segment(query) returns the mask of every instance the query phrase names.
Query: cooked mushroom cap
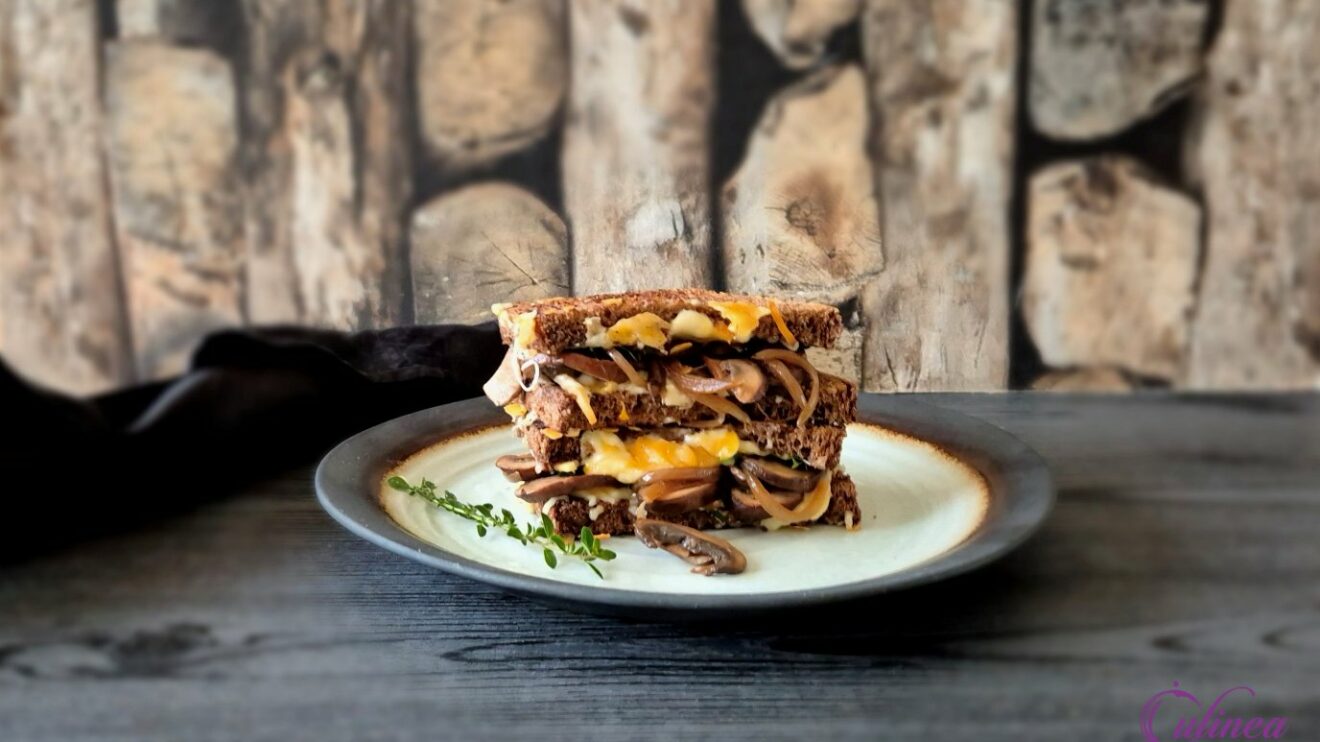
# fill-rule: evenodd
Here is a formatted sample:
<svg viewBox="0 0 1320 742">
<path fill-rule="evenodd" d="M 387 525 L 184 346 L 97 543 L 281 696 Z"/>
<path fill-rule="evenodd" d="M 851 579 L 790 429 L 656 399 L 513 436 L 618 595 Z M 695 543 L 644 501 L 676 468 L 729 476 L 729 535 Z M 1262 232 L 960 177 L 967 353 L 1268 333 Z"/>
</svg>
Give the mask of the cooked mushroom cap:
<svg viewBox="0 0 1320 742">
<path fill-rule="evenodd" d="M 523 500 L 540 504 L 554 497 L 568 495 L 581 490 L 596 487 L 619 486 L 619 482 L 612 477 L 605 475 L 575 475 L 571 476 L 553 476 L 540 478 L 527 482 L 518 488 L 516 495 Z"/>
<path fill-rule="evenodd" d="M 488 398 L 497 405 L 503 406 L 511 402 L 523 391 L 520 383 L 521 373 L 515 351 L 511 346 L 494 374 L 482 387 L 483 391 Z"/>
<path fill-rule="evenodd" d="M 806 469 L 796 469 L 778 462 L 767 459 L 747 456 L 742 459 L 741 465 L 746 471 L 760 480 L 769 488 L 779 489 L 797 492 L 809 492 L 814 488 L 820 478 L 820 472 Z"/>
<path fill-rule="evenodd" d="M 692 572 L 704 575 L 741 573 L 746 567 L 746 558 L 736 547 L 724 540 L 685 526 L 654 519 L 638 518 L 634 525 L 634 533 L 648 548 L 661 548 L 677 555 L 694 565 Z"/>
<path fill-rule="evenodd" d="M 679 467 L 653 470 L 642 475 L 636 483 L 638 487 L 642 487 L 660 482 L 686 482 L 697 483 L 714 482 L 719 479 L 721 472 L 721 466 L 713 466 L 709 467 Z"/>
<path fill-rule="evenodd" d="M 511 455 L 497 457 L 495 464 L 509 481 L 528 481 L 536 478 L 543 473 L 537 469 L 537 462 L 531 454 Z"/>
<path fill-rule="evenodd" d="M 679 482 L 663 482 L 644 487 L 639 491 L 646 503 L 647 510 L 652 513 L 673 515 L 684 513 L 699 509 L 713 500 L 717 490 L 717 484 L 713 482 L 707 483 Z"/>
<path fill-rule="evenodd" d="M 766 376 L 756 364 L 750 361 L 739 359 L 728 359 L 719 362 L 719 367 L 725 376 L 731 383 L 730 390 L 735 398 L 742 403 L 751 403 L 757 401 L 763 397 L 768 387 L 768 380 Z"/>
</svg>

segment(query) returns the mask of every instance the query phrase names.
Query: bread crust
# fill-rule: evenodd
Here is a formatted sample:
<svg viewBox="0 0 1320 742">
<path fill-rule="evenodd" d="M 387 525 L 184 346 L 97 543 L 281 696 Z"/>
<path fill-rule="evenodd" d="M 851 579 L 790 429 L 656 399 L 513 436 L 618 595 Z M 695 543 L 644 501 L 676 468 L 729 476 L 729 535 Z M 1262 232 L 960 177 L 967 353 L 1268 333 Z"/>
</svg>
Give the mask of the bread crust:
<svg viewBox="0 0 1320 742">
<path fill-rule="evenodd" d="M 503 341 L 512 345 L 519 334 L 514 318 L 532 312 L 530 338 L 525 338 L 524 349 L 535 352 L 556 354 L 584 345 L 587 336 L 586 319 L 597 318 L 606 329 L 621 319 L 650 312 L 669 322 L 682 310 L 691 309 L 716 320 L 723 317 L 709 302 L 731 302 L 746 303 L 768 308 L 771 299 L 702 289 L 661 289 L 628 293 L 553 298 L 502 306 L 496 311 Z M 775 303 L 789 330 L 803 347 L 832 348 L 844 329 L 842 317 L 836 307 L 818 303 L 775 299 Z M 783 337 L 772 317 L 768 314 L 760 319 L 751 337 L 772 344 L 782 344 Z"/>
</svg>

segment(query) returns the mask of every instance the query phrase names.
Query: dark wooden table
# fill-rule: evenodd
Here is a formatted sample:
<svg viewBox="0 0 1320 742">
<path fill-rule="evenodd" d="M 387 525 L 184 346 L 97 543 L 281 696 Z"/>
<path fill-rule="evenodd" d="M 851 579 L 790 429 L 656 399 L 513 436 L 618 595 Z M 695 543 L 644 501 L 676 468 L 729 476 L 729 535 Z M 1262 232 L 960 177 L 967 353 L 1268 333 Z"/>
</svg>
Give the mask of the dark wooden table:
<svg viewBox="0 0 1320 742">
<path fill-rule="evenodd" d="M 673 625 L 627 622 L 545 607 L 408 562 L 349 535 L 319 510 L 306 467 L 178 518 L 0 570 L 0 740 L 211 739 L 602 738 L 898 738 L 952 740 L 1139 740 L 1138 715 L 1144 700 L 1176 681 L 1206 701 L 1232 685 L 1250 685 L 1258 696 L 1234 698 L 1231 714 L 1289 717 L 1288 739 L 1320 740 L 1320 396 L 1252 397 L 1086 397 L 999 395 L 928 397 L 929 401 L 976 415 L 1018 434 L 1049 459 L 1062 493 L 1056 510 L 1042 532 L 1017 553 L 976 574 L 871 602 L 729 625 Z"/>
</svg>

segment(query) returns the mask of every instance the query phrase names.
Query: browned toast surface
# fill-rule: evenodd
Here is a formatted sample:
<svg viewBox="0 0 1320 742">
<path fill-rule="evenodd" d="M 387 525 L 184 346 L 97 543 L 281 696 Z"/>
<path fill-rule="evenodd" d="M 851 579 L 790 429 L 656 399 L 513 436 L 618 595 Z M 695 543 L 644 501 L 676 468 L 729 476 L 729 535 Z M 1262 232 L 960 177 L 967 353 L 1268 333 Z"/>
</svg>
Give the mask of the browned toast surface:
<svg viewBox="0 0 1320 742">
<path fill-rule="evenodd" d="M 502 337 L 506 344 L 512 344 L 519 333 L 513 321 L 520 315 L 533 313 L 530 338 L 524 338 L 524 347 L 531 351 L 554 354 L 582 346 L 587 337 L 587 319 L 596 318 L 606 329 L 619 320 L 650 312 L 669 322 L 684 309 L 697 311 L 717 321 L 723 317 L 709 302 L 733 302 L 769 308 L 770 298 L 725 293 L 702 289 L 664 289 L 619 294 L 607 294 L 578 297 L 560 297 L 508 305 L 497 313 Z M 810 302 L 773 299 L 790 333 L 804 346 L 828 348 L 833 346 L 843 330 L 842 318 L 836 307 Z M 759 320 L 751 337 L 779 345 L 784 339 L 772 317 L 768 314 Z"/>
<path fill-rule="evenodd" d="M 574 397 L 554 383 L 541 383 L 523 397 L 522 403 L 545 426 L 561 431 L 614 427 L 657 427 L 669 424 L 679 425 L 712 419 L 716 415 L 708 408 L 695 403 L 687 407 L 665 406 L 659 389 L 653 388 L 650 394 L 635 394 L 624 391 L 591 395 L 591 405 L 597 419 L 595 424 L 590 423 Z M 820 374 L 821 389 L 819 402 L 807 424 L 811 426 L 842 426 L 856 419 L 857 389 L 851 382 L 826 374 Z M 740 406 L 753 421 L 794 423 L 800 411 L 797 405 L 778 388 L 773 388 L 761 400 Z"/>
</svg>

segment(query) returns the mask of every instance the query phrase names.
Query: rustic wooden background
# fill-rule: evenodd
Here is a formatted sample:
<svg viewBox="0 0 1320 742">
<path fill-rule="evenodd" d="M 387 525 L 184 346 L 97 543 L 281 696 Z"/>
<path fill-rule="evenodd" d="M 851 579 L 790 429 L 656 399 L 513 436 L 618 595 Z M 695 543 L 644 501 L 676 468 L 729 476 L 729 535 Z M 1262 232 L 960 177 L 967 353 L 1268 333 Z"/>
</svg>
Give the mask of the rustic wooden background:
<svg viewBox="0 0 1320 742">
<path fill-rule="evenodd" d="M 200 335 L 223 326 L 292 322 L 339 328 L 483 319 L 492 301 L 654 286 L 699 285 L 827 300 L 844 309 L 849 332 L 826 364 L 875 390 L 1184 388 L 1316 388 L 1320 377 L 1320 12 L 1309 0 L 451 0 L 0 0 L 0 353 L 22 373 L 56 388 L 87 393 L 179 372 Z"/>
</svg>

